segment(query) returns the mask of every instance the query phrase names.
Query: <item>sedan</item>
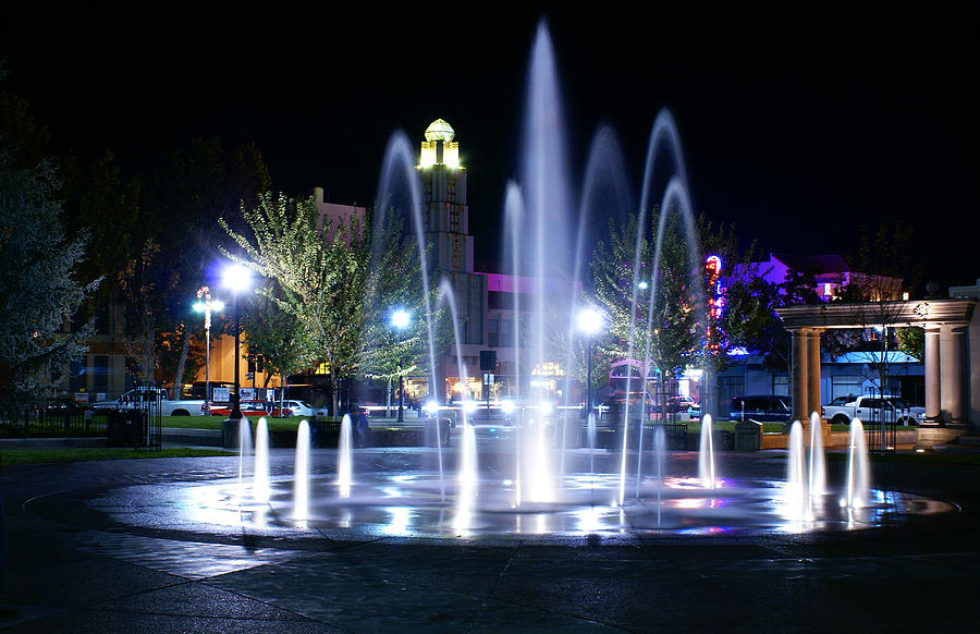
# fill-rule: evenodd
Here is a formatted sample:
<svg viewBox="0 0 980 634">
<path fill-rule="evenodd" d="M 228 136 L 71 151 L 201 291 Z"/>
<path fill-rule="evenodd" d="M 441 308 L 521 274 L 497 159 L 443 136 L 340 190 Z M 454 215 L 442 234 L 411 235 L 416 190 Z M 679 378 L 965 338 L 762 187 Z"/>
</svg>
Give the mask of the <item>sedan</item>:
<svg viewBox="0 0 980 634">
<path fill-rule="evenodd" d="M 281 405 L 281 410 L 279 402 L 275 403 L 275 408 L 272 412 L 272 416 L 277 417 L 300 416 L 315 416 L 315 409 L 309 404 L 305 402 L 296 400 L 284 400 Z"/>
<path fill-rule="evenodd" d="M 271 406 L 268 402 L 262 401 L 241 401 L 240 408 L 243 416 L 249 417 L 262 416 L 269 416 L 272 410 Z M 211 405 L 210 410 L 211 415 L 228 417 L 230 415 L 232 407 L 230 403 L 218 403 Z"/>
</svg>

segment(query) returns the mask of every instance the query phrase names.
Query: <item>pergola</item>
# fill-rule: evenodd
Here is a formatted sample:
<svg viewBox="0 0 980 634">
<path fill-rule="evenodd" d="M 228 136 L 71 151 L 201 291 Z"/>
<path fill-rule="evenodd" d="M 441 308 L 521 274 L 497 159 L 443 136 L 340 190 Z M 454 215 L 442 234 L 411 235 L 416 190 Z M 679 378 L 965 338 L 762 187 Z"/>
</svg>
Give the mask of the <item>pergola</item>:
<svg viewBox="0 0 980 634">
<path fill-rule="evenodd" d="M 973 299 L 936 299 L 934 300 L 791 306 L 775 309 L 785 328 L 792 333 L 792 389 L 794 418 L 805 422 L 812 411 L 820 412 L 821 400 L 820 376 L 821 370 L 820 335 L 824 330 L 875 327 L 900 327 L 917 326 L 925 329 L 925 350 L 926 424 L 936 426 L 964 426 L 970 423 L 970 406 L 968 342 L 968 331 L 977 301 Z"/>
</svg>

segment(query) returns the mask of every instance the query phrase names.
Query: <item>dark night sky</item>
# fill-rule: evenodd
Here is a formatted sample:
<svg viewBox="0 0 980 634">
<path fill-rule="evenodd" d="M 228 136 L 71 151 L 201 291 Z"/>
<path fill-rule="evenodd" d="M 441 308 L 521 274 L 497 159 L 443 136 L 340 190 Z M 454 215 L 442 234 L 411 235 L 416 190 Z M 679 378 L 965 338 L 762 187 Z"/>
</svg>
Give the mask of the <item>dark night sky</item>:
<svg viewBox="0 0 980 634">
<path fill-rule="evenodd" d="M 297 194 L 322 185 L 332 202 L 371 204 L 386 142 L 400 128 L 416 143 L 429 122 L 440 116 L 453 124 L 469 174 L 471 225 L 483 258 L 497 233 L 505 184 L 516 172 L 526 65 L 538 19 L 547 16 L 559 63 L 576 183 L 596 124 L 609 121 L 621 137 L 631 181 L 638 183 L 651 124 L 660 108 L 670 107 L 680 127 L 695 208 L 718 222 L 735 222 L 745 243 L 758 238 L 762 249 L 812 254 L 851 251 L 859 223 L 898 215 L 916 225 L 916 249 L 924 255 L 927 279 L 970 284 L 980 276 L 975 260 L 976 230 L 968 226 L 977 212 L 980 133 L 976 66 L 980 58 L 980 6 L 976 3 L 682 3 L 684 8 L 650 3 L 640 12 L 591 3 L 587 9 L 550 9 L 531 2 L 510 10 L 495 4 L 404 3 L 397 9 L 362 1 L 358 9 L 325 7 L 290 10 L 263 4 L 261 12 L 234 4 L 235 12 L 167 3 L 143 9 L 13 2 L 0 9 L 0 53 L 12 74 L 4 87 L 31 102 L 36 119 L 51 128 L 57 148 L 74 147 L 83 154 L 111 146 L 123 164 L 135 170 L 151 166 L 194 136 L 219 135 L 228 147 L 252 140 L 262 149 L 278 189 Z"/>
</svg>

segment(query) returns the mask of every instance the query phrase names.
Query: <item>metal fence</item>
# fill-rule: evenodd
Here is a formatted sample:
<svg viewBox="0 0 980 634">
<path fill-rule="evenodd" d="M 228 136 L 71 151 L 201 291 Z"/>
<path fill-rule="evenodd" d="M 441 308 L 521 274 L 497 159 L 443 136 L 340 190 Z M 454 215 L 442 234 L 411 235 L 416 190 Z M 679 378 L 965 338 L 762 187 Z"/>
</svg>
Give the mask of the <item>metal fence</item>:
<svg viewBox="0 0 980 634">
<path fill-rule="evenodd" d="M 158 450 L 162 448 L 162 418 L 159 405 L 148 404 L 133 409 L 121 411 L 66 408 L 28 408 L 19 413 L 0 415 L 0 438 L 106 438 L 110 447 L 129 447 L 139 450 Z"/>
<path fill-rule="evenodd" d="M 28 408 L 21 414 L 4 416 L 0 422 L 0 435 L 12 438 L 90 437 L 106 436 L 108 427 L 108 413 L 89 410 Z"/>
<path fill-rule="evenodd" d="M 896 451 L 897 443 L 897 425 L 893 416 L 884 416 L 893 419 L 889 421 L 882 420 L 881 412 L 876 410 L 872 410 L 872 421 L 863 422 L 867 438 L 867 448 L 870 453 L 891 453 Z"/>
</svg>

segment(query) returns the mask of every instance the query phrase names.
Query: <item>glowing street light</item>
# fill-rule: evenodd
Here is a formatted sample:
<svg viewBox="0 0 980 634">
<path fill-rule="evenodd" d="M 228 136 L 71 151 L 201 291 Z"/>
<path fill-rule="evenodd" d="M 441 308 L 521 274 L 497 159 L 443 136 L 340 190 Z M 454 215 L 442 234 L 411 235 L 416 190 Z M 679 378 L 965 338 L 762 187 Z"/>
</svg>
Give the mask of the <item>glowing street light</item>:
<svg viewBox="0 0 980 634">
<path fill-rule="evenodd" d="M 242 416 L 240 405 L 240 336 L 241 332 L 240 325 L 239 295 L 251 287 L 251 273 L 247 268 L 239 264 L 228 264 L 222 272 L 222 285 L 233 293 L 235 347 L 234 352 L 234 393 L 232 397 L 232 409 L 228 419 L 240 420 Z"/>
<path fill-rule="evenodd" d="M 592 414 L 592 349 L 595 336 L 601 331 L 605 320 L 603 314 L 597 310 L 591 307 L 586 307 L 579 311 L 577 318 L 577 326 L 579 331 L 587 335 L 589 339 L 587 357 L 587 383 L 586 416 Z"/>
<path fill-rule="evenodd" d="M 391 324 L 398 332 L 400 338 L 405 328 L 409 325 L 412 316 L 406 311 L 402 309 L 396 309 L 391 317 Z M 399 363 L 399 390 L 398 411 L 397 422 L 404 422 L 404 376 L 403 371 L 404 361 L 400 354 Z"/>
<path fill-rule="evenodd" d="M 205 411 L 206 415 L 210 415 L 210 407 L 211 397 L 209 377 L 210 359 L 210 340 L 211 318 L 212 310 L 221 312 L 225 306 L 224 302 L 218 299 L 212 299 L 209 286 L 202 286 L 197 292 L 198 301 L 193 306 L 195 311 L 204 313 L 205 319 L 206 343 L 206 378 Z"/>
</svg>

